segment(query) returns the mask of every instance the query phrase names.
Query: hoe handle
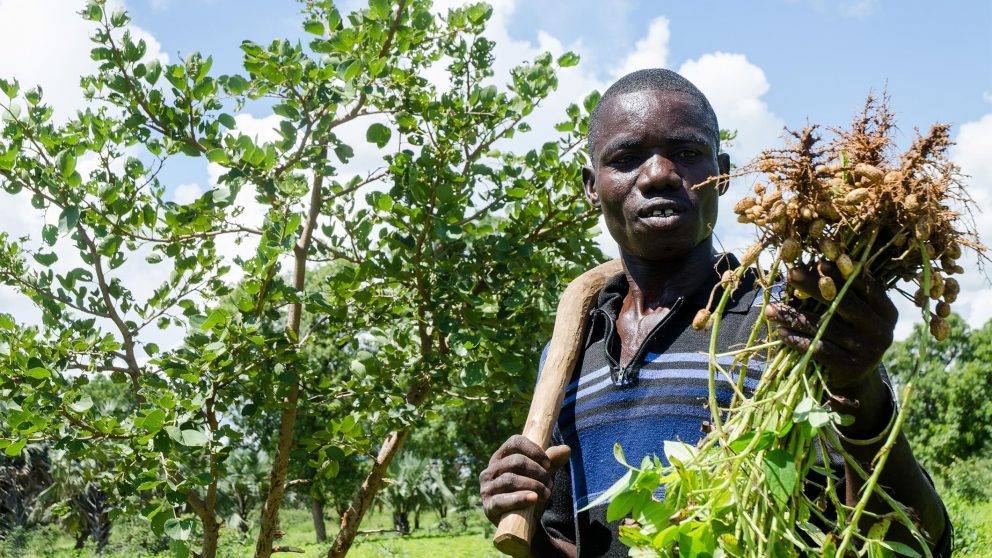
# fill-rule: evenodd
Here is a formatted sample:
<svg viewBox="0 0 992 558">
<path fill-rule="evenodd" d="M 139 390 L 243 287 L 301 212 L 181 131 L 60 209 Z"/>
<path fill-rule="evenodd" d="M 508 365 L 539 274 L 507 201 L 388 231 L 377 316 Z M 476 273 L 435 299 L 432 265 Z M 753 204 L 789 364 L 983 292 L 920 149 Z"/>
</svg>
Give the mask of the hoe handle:
<svg viewBox="0 0 992 558">
<path fill-rule="evenodd" d="M 537 383 L 523 432 L 524 436 L 542 448 L 547 449 L 550 443 L 552 429 L 557 420 L 567 385 L 579 357 L 586 318 L 595 301 L 596 296 L 608 279 L 623 269 L 618 259 L 600 265 L 584 273 L 569 284 L 559 302 L 553 333 L 547 357 Z M 536 522 L 534 505 L 503 515 L 493 540 L 495 547 L 501 552 L 517 558 L 529 557 L 531 539 Z"/>
</svg>

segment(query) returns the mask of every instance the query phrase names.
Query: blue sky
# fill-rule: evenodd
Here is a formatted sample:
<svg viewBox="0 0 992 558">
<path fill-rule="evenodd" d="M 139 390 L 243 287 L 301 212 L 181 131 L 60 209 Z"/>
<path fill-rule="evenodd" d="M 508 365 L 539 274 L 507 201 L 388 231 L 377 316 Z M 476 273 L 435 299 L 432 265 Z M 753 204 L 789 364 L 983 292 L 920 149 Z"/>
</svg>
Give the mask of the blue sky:
<svg viewBox="0 0 992 558">
<path fill-rule="evenodd" d="M 496 2 L 497 10 L 508 12 L 504 24 L 511 39 L 540 45 L 540 34 L 550 34 L 567 48 L 578 47 L 583 56 L 582 68 L 608 85 L 611 71 L 648 34 L 651 23 L 661 16 L 668 19 L 667 65 L 674 68 L 712 52 L 738 53 L 763 71 L 769 87 L 760 99 L 789 127 L 802 126 L 808 119 L 833 124 L 846 123 L 869 90 L 889 89 L 905 141 L 916 126 L 925 127 L 937 120 L 960 124 L 977 120 L 992 109 L 992 1 L 952 2 L 941 8 L 932 2 L 867 0 L 829 1 L 786 0 L 689 2 L 540 0 L 529 2 Z M 194 50 L 213 54 L 219 71 L 237 71 L 240 67 L 239 41 L 246 38 L 261 42 L 283 37 L 307 39 L 299 29 L 299 5 L 293 0 L 131 0 L 128 4 L 136 23 L 153 34 L 172 59 Z M 342 7 L 353 7 L 360 2 L 345 1 Z M 197 179 L 191 171 L 180 179 Z"/>
<path fill-rule="evenodd" d="M 497 42 L 496 82 L 502 82 L 509 68 L 545 50 L 574 50 L 583 57 L 580 65 L 562 72 L 560 90 L 534 118 L 534 133 L 516 138 L 512 147 L 523 148 L 546 141 L 565 106 L 596 88 L 602 90 L 623 71 L 649 66 L 665 66 L 682 72 L 710 97 L 724 126 L 741 134 L 730 153 L 739 164 L 778 142 L 783 126 L 800 127 L 809 120 L 831 125 L 846 124 L 869 90 L 888 89 L 901 128 L 900 143 L 907 144 L 915 127 L 925 128 L 935 121 L 951 122 L 959 143 L 952 156 L 972 178 L 974 196 L 984 208 L 992 203 L 992 26 L 992 3 L 987 0 L 937 3 L 914 0 L 739 0 L 672 2 L 638 0 L 493 0 L 494 14 L 488 34 Z M 126 6 L 133 16 L 135 31 L 150 42 L 150 55 L 177 60 L 194 50 L 214 55 L 216 72 L 239 71 L 242 39 L 265 43 L 276 38 L 307 39 L 300 29 L 299 4 L 292 0 L 111 0 Z M 18 76 L 24 84 L 42 83 L 50 102 L 65 116 L 83 105 L 75 84 L 79 74 L 90 71 L 88 26 L 73 14 L 84 0 L 0 0 L 0 77 Z M 190 199 L 211 186 L 217 175 L 200 159 L 172 163 L 164 175 L 176 200 Z M 976 326 L 992 317 L 992 288 L 975 274 L 969 275 L 958 308 Z M 39 215 L 21 200 L 0 198 L 0 229 L 37 234 Z M 735 226 L 728 210 L 735 198 L 733 191 L 724 202 L 722 223 L 717 233 L 725 246 L 739 249 L 747 244 L 751 233 Z M 276 124 L 260 105 L 239 116 L 239 128 L 263 136 Z M 992 217 L 979 216 L 979 228 L 992 243 Z M 374 165 L 381 153 L 360 151 L 357 164 Z M 356 147 L 365 148 L 364 127 L 351 129 Z M 910 308 L 905 306 L 897 335 L 908 333 Z M 9 294 L 0 293 L 0 305 L 19 307 Z M 360 5 L 359 0 L 342 0 L 344 11 Z M 435 0 L 441 6 L 460 4 L 461 0 Z M 604 238 L 606 252 L 616 252 Z"/>
<path fill-rule="evenodd" d="M 581 43 L 585 48 L 584 62 L 608 79 L 604 70 L 631 50 L 647 32 L 650 20 L 662 15 L 670 20 L 669 57 L 673 65 L 712 52 L 740 52 L 765 72 L 771 87 L 764 100 L 790 125 L 803 122 L 807 117 L 833 121 L 846 119 L 868 89 L 888 87 L 904 124 L 925 125 L 937 119 L 958 123 L 974 120 L 988 112 L 991 105 L 982 94 L 992 95 L 992 1 L 962 1 L 939 4 L 920 0 L 839 2 L 792 0 L 678 2 L 640 1 L 540 0 L 516 3 L 507 23 L 510 37 L 536 43 L 539 31 L 549 33 L 566 45 Z M 297 3 L 289 0 L 132 0 L 127 4 L 137 24 L 153 33 L 170 55 L 197 50 L 214 54 L 219 70 L 238 70 L 238 45 L 244 37 L 263 42 L 278 37 L 300 37 Z"/>
</svg>

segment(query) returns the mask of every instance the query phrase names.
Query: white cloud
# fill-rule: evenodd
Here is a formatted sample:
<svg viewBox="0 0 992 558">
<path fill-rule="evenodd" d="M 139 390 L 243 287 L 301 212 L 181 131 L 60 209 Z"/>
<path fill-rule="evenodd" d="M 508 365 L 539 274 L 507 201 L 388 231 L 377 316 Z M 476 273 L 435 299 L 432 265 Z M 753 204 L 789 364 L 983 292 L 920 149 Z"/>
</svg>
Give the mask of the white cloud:
<svg viewBox="0 0 992 558">
<path fill-rule="evenodd" d="M 666 68 L 668 61 L 668 44 L 671 37 L 669 18 L 662 16 L 652 20 L 649 26 L 647 34 L 635 44 L 635 49 L 625 57 L 623 63 L 611 73 L 615 79 L 637 70 L 653 68 Z"/>
<path fill-rule="evenodd" d="M 743 54 L 717 52 L 703 55 L 699 59 L 686 61 L 679 69 L 679 73 L 691 81 L 707 96 L 719 118 L 721 127 L 738 131 L 738 137 L 734 140 L 731 152 L 738 164 L 743 164 L 758 154 L 761 150 L 778 143 L 782 133 L 784 121 L 772 112 L 762 98 L 769 91 L 770 86 L 762 69 L 748 61 Z"/>
<path fill-rule="evenodd" d="M 968 176 L 966 180 L 968 191 L 974 199 L 977 210 L 974 214 L 976 228 L 980 238 L 987 245 L 992 244 L 992 214 L 983 211 L 992 205 L 992 158 L 988 157 L 992 150 L 992 112 L 977 120 L 963 124 L 959 129 L 956 138 L 957 143 L 950 151 L 951 159 L 960 166 L 963 173 Z M 956 311 L 960 314 L 974 327 L 979 327 L 992 317 L 992 290 L 987 279 L 979 272 L 976 259 L 970 254 L 966 254 L 962 261 L 967 273 L 959 278 L 962 288 L 958 300 L 954 305 Z"/>
<path fill-rule="evenodd" d="M 694 83 L 709 99 L 719 119 L 721 128 L 737 131 L 737 136 L 729 150 L 732 161 L 738 165 L 744 165 L 764 149 L 779 144 L 784 121 L 772 112 L 762 98 L 769 91 L 770 86 L 762 69 L 748 61 L 743 54 L 717 52 L 703 55 L 699 59 L 686 61 L 679 69 L 679 73 Z M 752 243 L 754 235 L 752 229 L 736 223 L 732 209 L 734 204 L 757 180 L 756 176 L 733 180 L 728 194 L 721 198 L 720 210 L 721 216 L 716 232 L 723 249 L 739 252 Z"/>
<path fill-rule="evenodd" d="M 837 9 L 842 16 L 860 19 L 865 18 L 879 11 L 882 0 L 845 0 L 837 3 Z"/>
<path fill-rule="evenodd" d="M 187 204 L 191 203 L 200 197 L 203 193 L 203 189 L 196 183 L 190 183 L 186 184 L 182 184 L 176 187 L 173 193 L 173 201 L 179 204 Z"/>
<path fill-rule="evenodd" d="M 809 4 L 818 12 L 824 14 L 831 13 L 836 14 L 842 17 L 856 19 L 864 19 L 878 12 L 881 7 L 881 0 L 808 0 Z"/>
<path fill-rule="evenodd" d="M 46 102 L 52 106 L 57 120 L 63 120 L 86 106 L 79 84 L 79 77 L 96 71 L 97 63 L 90 58 L 90 51 L 94 46 L 89 37 L 95 28 L 95 23 L 83 20 L 78 14 L 85 4 L 84 0 L 0 0 L 0 51 L 6 54 L 0 58 L 0 78 L 18 78 L 23 90 L 40 84 L 44 92 Z M 136 39 L 144 39 L 148 47 L 146 58 L 157 58 L 165 62 L 168 58 L 162 51 L 160 44 L 149 32 L 131 24 L 130 29 Z M 118 6 L 122 2 L 112 2 Z"/>
<path fill-rule="evenodd" d="M 80 76 L 96 72 L 98 64 L 89 57 L 94 45 L 89 38 L 96 24 L 83 20 L 77 13 L 85 6 L 84 0 L 0 0 L 0 51 L 7 54 L 0 58 L 0 78 L 17 78 L 23 91 L 38 84 L 42 87 L 46 103 L 53 107 L 55 121 L 63 121 L 88 105 L 79 86 Z M 37 250 L 40 246 L 40 231 L 45 223 L 55 223 L 58 218 L 57 210 L 37 210 L 30 205 L 30 197 L 23 193 L 19 195 L 0 194 L 0 229 L 14 237 L 31 236 L 25 247 Z M 130 255 L 128 262 L 121 267 L 108 273 L 130 287 L 139 301 L 149 296 L 156 283 L 147 279 L 159 270 L 149 270 L 144 261 L 148 249 L 141 249 Z M 28 299 L 7 287 L 0 287 L 0 311 L 13 314 L 19 321 L 30 324 L 40 324 L 40 313 Z M 44 250 L 56 252 L 60 259 L 51 268 L 62 272 L 82 264 L 79 253 L 64 237 L 53 247 Z M 156 58 L 163 62 L 168 60 L 155 36 L 132 24 L 129 28 L 135 40 L 144 39 L 147 45 L 146 59 Z M 77 170 L 85 176 L 99 164 L 94 156 L 88 154 L 78 161 Z M 168 338 L 170 333 L 151 332 L 149 339 L 158 340 Z M 111 0 L 109 9 L 125 6 L 121 0 Z M 112 325 L 101 320 L 98 326 L 113 332 Z"/>
</svg>

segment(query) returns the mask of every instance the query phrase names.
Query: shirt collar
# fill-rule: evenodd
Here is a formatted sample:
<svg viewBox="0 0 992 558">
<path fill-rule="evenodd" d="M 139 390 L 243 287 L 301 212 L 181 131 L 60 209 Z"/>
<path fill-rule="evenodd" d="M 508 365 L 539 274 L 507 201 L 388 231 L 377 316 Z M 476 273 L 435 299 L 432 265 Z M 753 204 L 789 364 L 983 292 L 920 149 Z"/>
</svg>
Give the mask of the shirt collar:
<svg viewBox="0 0 992 558">
<path fill-rule="evenodd" d="M 714 272 L 703 277 L 695 290 L 685 298 L 686 306 L 695 309 L 707 306 L 714 286 L 718 283 L 723 272 L 729 269 L 735 269 L 740 266 L 739 260 L 730 252 L 718 255 Z M 597 307 L 608 314 L 614 321 L 617 317 L 624 299 L 630 288 L 625 273 L 621 271 L 609 279 L 599 294 Z M 760 290 L 756 288 L 756 274 L 753 267 L 747 271 L 725 307 L 725 312 L 745 314 L 749 312 Z M 717 304 L 722 294 L 722 289 L 718 289 L 713 295 L 713 305 Z"/>
</svg>

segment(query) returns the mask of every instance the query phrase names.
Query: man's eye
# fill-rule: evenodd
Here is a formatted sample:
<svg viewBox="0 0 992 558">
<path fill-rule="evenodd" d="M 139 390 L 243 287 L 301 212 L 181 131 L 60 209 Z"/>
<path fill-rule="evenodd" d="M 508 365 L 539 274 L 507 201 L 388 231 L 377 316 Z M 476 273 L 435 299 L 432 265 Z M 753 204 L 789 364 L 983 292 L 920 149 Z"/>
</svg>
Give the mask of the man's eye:
<svg viewBox="0 0 992 558">
<path fill-rule="evenodd" d="M 678 157 L 682 159 L 692 159 L 698 157 L 699 153 L 694 150 L 690 150 L 682 150 L 677 153 Z"/>
</svg>

